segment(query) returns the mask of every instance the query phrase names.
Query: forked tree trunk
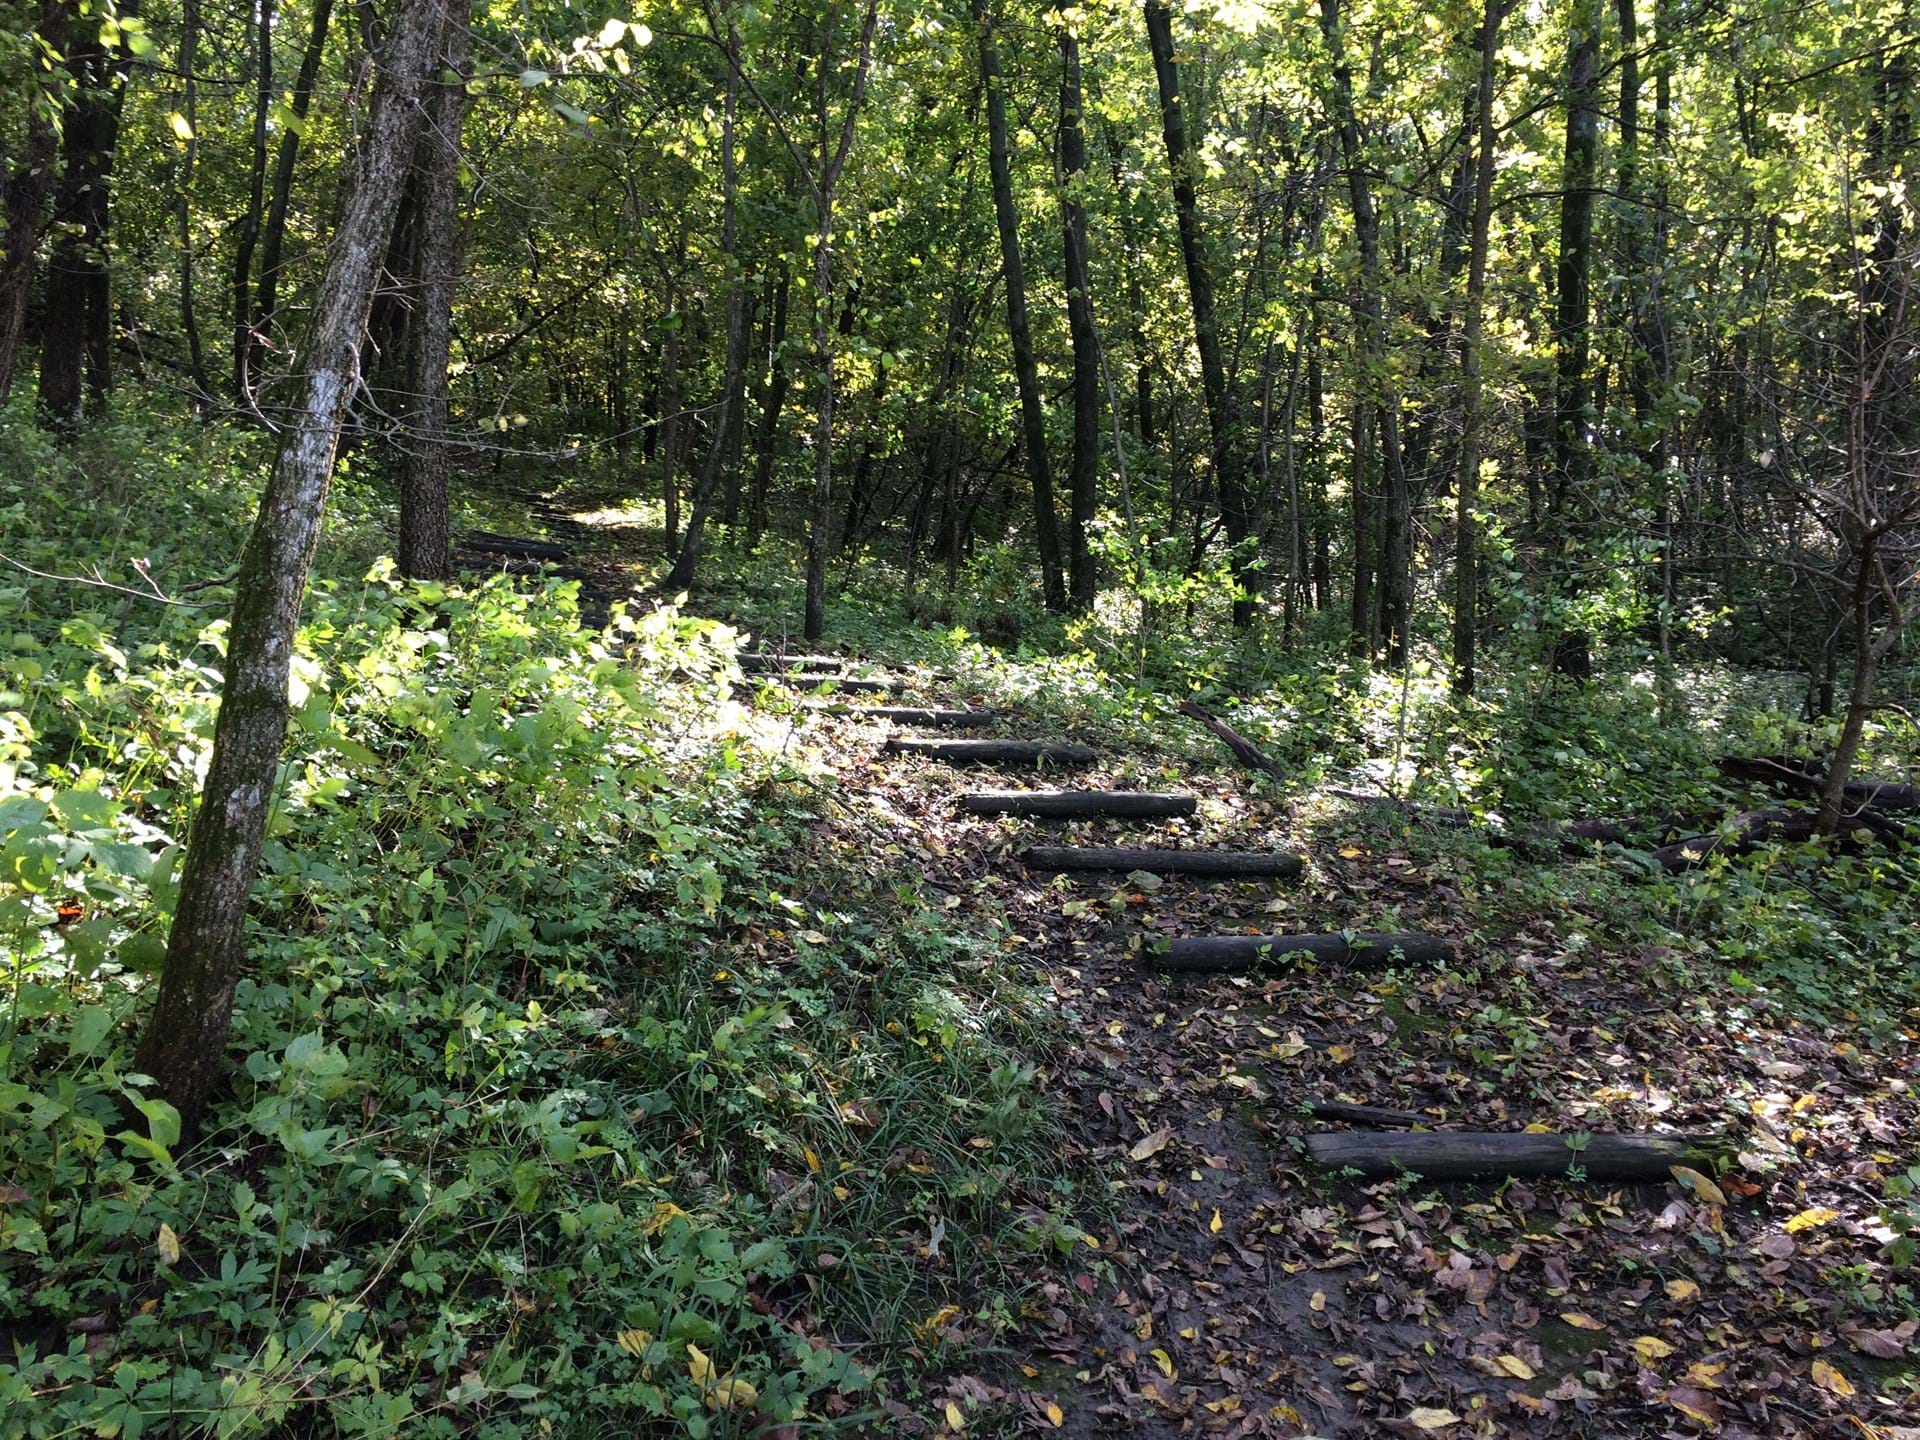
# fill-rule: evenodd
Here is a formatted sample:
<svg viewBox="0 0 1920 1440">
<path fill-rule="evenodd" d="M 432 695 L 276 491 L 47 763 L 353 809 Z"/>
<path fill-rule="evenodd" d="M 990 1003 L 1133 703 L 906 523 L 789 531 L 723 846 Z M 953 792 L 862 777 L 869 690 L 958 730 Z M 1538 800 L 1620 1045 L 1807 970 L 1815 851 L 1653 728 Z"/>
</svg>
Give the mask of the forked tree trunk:
<svg viewBox="0 0 1920 1440">
<path fill-rule="evenodd" d="M 1233 554 L 1233 574 L 1245 593 L 1233 603 L 1235 627 L 1249 626 L 1254 616 L 1255 558 L 1248 550 L 1251 525 L 1240 475 L 1236 425 L 1216 321 L 1212 271 L 1207 258 L 1194 174 L 1198 134 L 1190 134 L 1174 53 L 1171 14 L 1163 0 L 1146 0 L 1145 17 L 1160 99 L 1163 139 L 1167 155 L 1209 423 L 1211 454 L 1223 527 Z"/>
<path fill-rule="evenodd" d="M 212 756 L 191 832 L 156 1002 L 138 1047 L 134 1068 L 151 1076 L 190 1127 L 195 1125 L 223 1070 L 235 987 L 245 955 L 246 911 L 261 852 L 288 720 L 288 682 L 300 604 L 319 529 L 343 417 L 358 377 L 361 335 L 411 157 L 442 14 L 442 0 L 400 0 L 381 54 L 359 174 L 331 245 L 310 331 L 296 370 L 301 380 L 241 563 Z"/>
<path fill-rule="evenodd" d="M 444 27 L 439 46 L 439 64 L 444 74 L 435 78 L 415 151 L 414 180 L 419 198 L 420 243 L 415 251 L 414 301 L 418 315 L 410 333 L 408 398 L 410 423 L 401 478 L 397 556 L 401 573 L 412 579 L 439 580 L 451 578 L 449 497 L 452 449 L 449 437 L 449 366 L 452 306 L 461 263 L 460 198 L 461 133 L 468 103 L 466 81 L 471 55 L 470 0 L 446 0 Z"/>
<path fill-rule="evenodd" d="M 989 0 L 973 0 L 973 17 L 978 31 L 979 65 L 987 109 L 991 184 L 1005 279 L 1007 323 L 1021 408 L 1024 452 L 1030 475 L 1044 598 L 1049 610 L 1066 609 L 1066 594 L 1043 406 L 1028 314 L 1023 260 L 1012 191 L 1010 142 L 1005 100 Z"/>
</svg>

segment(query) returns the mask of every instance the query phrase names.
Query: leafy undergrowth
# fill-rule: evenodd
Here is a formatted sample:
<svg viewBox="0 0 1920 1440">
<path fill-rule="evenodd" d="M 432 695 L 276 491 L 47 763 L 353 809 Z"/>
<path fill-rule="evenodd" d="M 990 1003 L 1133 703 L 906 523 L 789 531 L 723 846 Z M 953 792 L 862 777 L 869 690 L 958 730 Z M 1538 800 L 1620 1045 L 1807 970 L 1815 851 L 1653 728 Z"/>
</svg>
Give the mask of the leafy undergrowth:
<svg viewBox="0 0 1920 1440">
<path fill-rule="evenodd" d="M 915 1404 L 915 1377 L 943 1365 L 961 1298 L 978 1339 L 1011 1327 L 1055 1260 L 1079 1244 L 1075 1196 L 1034 1062 L 1047 1051 L 1030 996 L 989 961 L 994 938 L 932 889 L 909 843 L 875 839 L 788 726 L 732 702 L 734 632 L 666 610 L 582 632 L 571 585 L 402 586 L 375 565 L 350 523 L 330 537 L 299 640 L 295 720 L 236 1008 L 231 1085 L 194 1141 L 127 1065 L 147 986 L 161 956 L 187 811 L 212 735 L 224 590 L 182 606 L 14 571 L 0 687 L 0 932 L 9 961 L 0 1051 L 0 1434 L 747 1434 L 787 1425 L 869 1432 Z M 21 426 L 7 430 L 7 553 L 28 567 L 143 589 L 220 573 L 248 502 L 242 469 L 200 437 L 120 432 L 62 456 Z"/>
</svg>

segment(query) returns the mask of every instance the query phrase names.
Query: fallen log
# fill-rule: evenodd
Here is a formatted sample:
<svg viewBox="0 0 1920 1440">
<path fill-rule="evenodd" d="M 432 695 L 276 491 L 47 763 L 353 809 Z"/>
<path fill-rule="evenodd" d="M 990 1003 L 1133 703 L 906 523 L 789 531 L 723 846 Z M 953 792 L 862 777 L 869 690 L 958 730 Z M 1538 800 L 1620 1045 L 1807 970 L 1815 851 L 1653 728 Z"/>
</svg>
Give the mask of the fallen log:
<svg viewBox="0 0 1920 1440">
<path fill-rule="evenodd" d="M 1371 1179 L 1411 1172 L 1432 1180 L 1564 1176 L 1576 1166 L 1590 1179 L 1604 1181 L 1664 1180 L 1676 1164 L 1699 1169 L 1725 1146 L 1721 1137 L 1531 1134 L 1503 1132 L 1428 1132 L 1394 1135 L 1330 1132 L 1306 1136 L 1307 1151 L 1318 1165 L 1330 1170 L 1354 1170 Z"/>
<path fill-rule="evenodd" d="M 1064 819 L 1104 817 L 1134 819 L 1176 818 L 1194 815 L 1198 806 L 1196 797 L 1189 794 L 1118 791 L 1021 791 L 971 792 L 960 797 L 962 812 L 983 815 L 1010 814 L 1037 818 Z"/>
<path fill-rule="evenodd" d="M 736 662 L 742 671 L 752 673 L 791 671 L 825 671 L 842 669 L 850 662 L 847 657 L 830 655 L 784 654 L 743 650 L 737 653 Z"/>
<path fill-rule="evenodd" d="M 1783 793 L 1813 800 L 1820 798 L 1826 780 L 1825 766 L 1817 761 L 1770 756 L 1750 757 L 1722 756 L 1715 763 L 1723 777 L 1737 782 L 1765 785 Z M 1843 788 L 1843 799 L 1849 808 L 1859 810 L 1903 811 L 1920 809 L 1920 785 L 1863 776 L 1849 781 Z"/>
<path fill-rule="evenodd" d="M 1406 1128 L 1431 1123 L 1431 1118 L 1415 1112 L 1341 1101 L 1303 1101 L 1300 1107 L 1312 1118 L 1319 1121 L 1386 1128 Z"/>
<path fill-rule="evenodd" d="M 1350 936 L 1339 934 L 1270 935 L 1230 935 L 1175 939 L 1151 956 L 1156 969 L 1184 973 L 1243 972 L 1278 964 L 1303 953 L 1322 963 L 1353 965 L 1386 965 L 1398 956 L 1410 965 L 1441 965 L 1452 959 L 1452 945 L 1444 939 L 1419 933 L 1357 933 Z"/>
<path fill-rule="evenodd" d="M 1179 705 L 1178 713 L 1203 725 L 1224 743 L 1244 766 L 1267 774 L 1277 779 L 1287 778 L 1281 768 L 1258 749 L 1224 722 L 1195 703 L 1188 701 Z"/>
<path fill-rule="evenodd" d="M 479 552 L 505 555 L 519 558 L 564 561 L 571 558 L 571 553 L 566 547 L 556 543 L 506 535 L 488 531 L 472 531 L 462 535 L 456 543 L 458 548 Z"/>
<path fill-rule="evenodd" d="M 1816 837 L 1818 816 L 1811 811 L 1759 810 L 1738 815 L 1717 830 L 1693 835 L 1652 851 L 1655 861 L 1670 873 L 1702 866 L 1714 855 L 1742 856 L 1772 843 L 1804 843 Z M 1844 817 L 1839 838 L 1842 844 L 1853 844 L 1855 834 L 1863 829 L 1885 844 L 1904 844 L 1908 833 L 1900 823 L 1869 809 Z"/>
<path fill-rule="evenodd" d="M 988 710 L 944 709 L 878 705 L 864 706 L 827 704 L 807 707 L 820 709 L 825 714 L 863 720 L 887 720 L 901 724 L 962 729 L 985 728 L 997 718 L 996 713 Z"/>
<path fill-rule="evenodd" d="M 1083 766 L 1094 763 L 1097 754 L 1091 747 L 1071 742 L 988 740 L 942 740 L 907 737 L 897 737 L 887 740 L 884 747 L 888 753 L 918 755 L 957 764 Z"/>
<path fill-rule="evenodd" d="M 1528 822 L 1511 826 L 1496 820 L 1485 824 L 1470 811 L 1406 801 L 1387 795 L 1331 787 L 1325 792 L 1338 798 L 1397 810 L 1412 819 L 1448 828 L 1478 830 L 1486 843 L 1497 848 L 1556 849 L 1569 854 L 1580 854 L 1596 843 L 1632 844 L 1647 836 L 1662 836 L 1697 827 L 1697 817 L 1664 816 L 1648 820 L 1634 819 L 1585 818 L 1561 822 L 1551 821 Z"/>
<path fill-rule="evenodd" d="M 1296 854 L 1139 848 L 1033 847 L 1026 851 L 1023 859 L 1029 869 L 1052 871 L 1142 871 L 1158 874 L 1179 874 L 1222 878 L 1297 877 L 1304 869 L 1304 859 Z"/>
<path fill-rule="evenodd" d="M 900 682 L 894 679 L 850 676 L 838 673 L 782 671 L 762 674 L 755 677 L 761 683 L 778 684 L 793 688 L 810 690 L 826 684 L 850 693 L 892 693 L 900 689 Z"/>
</svg>

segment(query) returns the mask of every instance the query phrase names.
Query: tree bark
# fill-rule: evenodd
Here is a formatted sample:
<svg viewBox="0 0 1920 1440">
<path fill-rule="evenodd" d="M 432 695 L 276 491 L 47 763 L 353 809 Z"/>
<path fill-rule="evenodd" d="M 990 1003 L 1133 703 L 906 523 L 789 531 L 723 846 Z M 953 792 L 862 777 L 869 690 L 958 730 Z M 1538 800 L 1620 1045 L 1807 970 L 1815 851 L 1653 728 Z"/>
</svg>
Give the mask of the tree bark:
<svg viewBox="0 0 1920 1440">
<path fill-rule="evenodd" d="M 1412 933 L 1363 933 L 1359 934 L 1281 935 L 1231 935 L 1175 939 L 1151 957 L 1156 969 L 1186 973 L 1240 973 L 1267 969 L 1303 954 L 1320 963 L 1357 966 L 1383 966 L 1400 963 L 1412 966 L 1441 966 L 1453 958 L 1450 942 L 1432 936 Z"/>
<path fill-rule="evenodd" d="M 1708 1162 L 1723 1145 L 1713 1137 L 1590 1135 L 1584 1137 L 1553 1134 L 1440 1132 L 1389 1135 L 1377 1134 L 1323 1133 L 1306 1136 L 1307 1150 L 1317 1164 L 1329 1170 L 1354 1170 L 1371 1179 L 1411 1172 L 1433 1181 L 1526 1177 L 1564 1177 L 1576 1168 L 1592 1181 L 1668 1180 L 1673 1165 L 1695 1167 Z"/>
<path fill-rule="evenodd" d="M 1097 757 L 1092 747 L 1070 742 L 980 740 L 940 740 L 897 737 L 885 741 L 884 750 L 890 754 L 912 754 L 956 764 L 1027 765 L 1050 767 L 1079 767 L 1092 764 Z"/>
<path fill-rule="evenodd" d="M 1048 819 L 1105 818 L 1140 819 L 1179 818 L 1194 815 L 1198 804 L 1194 795 L 1122 791 L 990 791 L 964 794 L 960 801 L 962 812 L 983 815 L 1006 814 Z"/>
<path fill-rule="evenodd" d="M 770 355 L 768 375 L 762 391 L 760 422 L 755 448 L 755 469 L 749 504 L 748 541 L 750 548 L 758 545 L 767 530 L 772 473 L 779 437 L 779 421 L 790 385 L 784 350 L 789 308 L 790 277 L 783 271 L 774 286 L 768 348 Z"/>
<path fill-rule="evenodd" d="M 10 398 L 31 297 L 35 258 L 47 219 L 47 202 L 55 187 L 58 137 L 50 111 L 51 97 L 38 93 L 28 98 L 24 142 L 18 160 L 0 182 L 3 186 L 6 231 L 4 256 L 0 256 L 0 405 Z M 66 52 L 70 0 L 42 0 L 36 32 L 39 42 L 55 55 Z"/>
<path fill-rule="evenodd" d="M 972 13 L 978 31 L 979 65 L 987 107 L 991 185 L 1003 264 L 1008 329 L 1021 407 L 1024 451 L 1030 475 L 1044 599 L 1049 610 L 1065 610 L 1067 601 L 1044 414 L 1029 321 L 1023 262 L 1012 190 L 1010 143 L 1005 100 L 989 0 L 972 0 Z"/>
<path fill-rule="evenodd" d="M 1349 196 L 1361 264 L 1356 317 L 1362 342 L 1364 375 L 1360 390 L 1377 414 L 1377 431 L 1386 490 L 1380 516 L 1379 612 L 1390 661 L 1405 660 L 1412 615 L 1411 497 L 1400 443 L 1399 396 L 1388 375 L 1379 217 L 1372 193 L 1353 102 L 1351 71 L 1346 55 L 1339 0 L 1320 0 L 1322 30 L 1332 61 L 1334 112 L 1348 178 Z M 1370 616 L 1365 621 L 1370 650 L 1376 633 Z"/>
<path fill-rule="evenodd" d="M 1057 37 L 1062 59 L 1059 132 L 1067 305 L 1072 351 L 1073 447 L 1070 465 L 1069 598 L 1075 614 L 1092 612 L 1098 583 L 1090 539 L 1098 504 L 1100 355 L 1092 298 L 1085 209 L 1081 197 L 1087 182 L 1088 160 L 1084 120 L 1079 42 L 1071 15 L 1061 14 Z"/>
<path fill-rule="evenodd" d="M 1497 139 L 1494 121 L 1495 77 L 1500 27 L 1507 0 L 1485 0 L 1480 30 L 1471 211 L 1461 362 L 1462 428 L 1456 484 L 1456 511 L 1452 687 L 1457 694 L 1472 695 L 1476 682 L 1479 527 L 1477 516 L 1484 416 L 1482 377 L 1485 296 L 1490 244 L 1490 228 Z"/>
<path fill-rule="evenodd" d="M 720 256 L 726 284 L 723 378 L 708 447 L 692 496 L 686 528 L 678 556 L 662 587 L 671 594 L 687 590 L 695 583 L 706 531 L 726 466 L 731 428 L 741 403 L 748 337 L 745 280 L 737 266 L 737 167 L 734 138 L 739 96 L 739 36 L 723 1 L 717 9 L 725 28 L 721 39 L 729 61 L 722 118 L 721 161 L 723 199 Z"/>
<path fill-rule="evenodd" d="M 1160 101 L 1163 139 L 1171 175 L 1180 242 L 1209 421 L 1211 457 L 1223 525 L 1232 554 L 1233 575 L 1241 592 L 1233 603 L 1233 621 L 1239 629 L 1252 624 L 1258 573 L 1248 542 L 1252 529 L 1239 468 L 1237 426 L 1217 329 L 1213 283 L 1198 205 L 1193 150 L 1199 148 L 1198 126 L 1190 134 L 1175 61 L 1171 14 L 1164 0 L 1146 0 L 1145 17 Z"/>
<path fill-rule="evenodd" d="M 273 32 L 274 0 L 253 0 L 252 14 L 255 49 L 255 87 L 248 197 L 237 235 L 232 283 L 232 365 L 234 397 L 244 409 L 253 406 L 252 362 L 255 354 L 255 333 L 252 325 L 253 259 L 262 226 L 269 156 L 268 115 L 274 100 L 273 73 Z"/>
<path fill-rule="evenodd" d="M 409 426 L 401 473 L 397 559 L 402 574 L 417 581 L 451 578 L 449 496 L 453 449 L 449 433 L 449 367 L 452 309 L 463 253 L 460 218 L 462 131 L 468 103 L 467 84 L 472 46 L 470 0 L 444 0 L 445 14 L 439 48 L 439 66 L 454 79 L 435 75 L 414 157 L 414 182 L 418 195 L 419 243 L 415 251 L 414 302 L 416 314 L 410 333 L 408 400 Z"/>
<path fill-rule="evenodd" d="M 245 957 L 247 904 L 257 870 L 288 721 L 288 682 L 302 594 L 318 535 L 342 420 L 358 376 L 361 332 L 410 162 L 439 26 L 442 0 L 399 0 L 381 56 L 358 176 L 331 246 L 309 333 L 299 364 L 300 398 L 287 423 L 240 566 L 212 755 L 187 849 L 163 972 L 134 1063 L 193 1127 L 222 1075 L 235 986 Z"/>
<path fill-rule="evenodd" d="M 259 274 L 251 327 L 255 358 L 251 366 L 256 382 L 278 308 L 278 289 L 283 270 L 283 250 L 302 135 L 324 55 L 334 0 L 314 0 L 311 31 L 288 103 L 295 123 L 284 127 L 278 147 L 270 199 L 261 238 Z"/>
<path fill-rule="evenodd" d="M 1034 847 L 1025 852 L 1024 861 L 1029 869 L 1052 871 L 1106 871 L 1188 875 L 1217 878 L 1295 878 L 1304 870 L 1304 860 L 1298 855 L 1205 850 Z"/>
<path fill-rule="evenodd" d="M 107 50 L 94 25 L 83 19 L 75 28 L 65 54 L 74 89 L 64 111 L 62 147 L 64 166 L 54 205 L 54 219 L 66 227 L 49 260 L 38 402 L 43 412 L 61 429 L 77 425 L 85 408 L 103 404 L 112 382 L 112 296 L 109 241 L 111 185 L 125 91 L 124 55 Z M 128 2 L 119 13 L 131 16 L 135 7 Z"/>
</svg>

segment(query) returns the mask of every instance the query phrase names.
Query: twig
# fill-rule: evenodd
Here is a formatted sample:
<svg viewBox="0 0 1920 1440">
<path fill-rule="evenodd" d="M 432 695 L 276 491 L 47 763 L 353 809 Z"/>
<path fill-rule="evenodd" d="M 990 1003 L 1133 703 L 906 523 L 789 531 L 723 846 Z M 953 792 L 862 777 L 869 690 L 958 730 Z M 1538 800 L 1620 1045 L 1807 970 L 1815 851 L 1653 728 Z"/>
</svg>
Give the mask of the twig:
<svg viewBox="0 0 1920 1440">
<path fill-rule="evenodd" d="M 41 579 L 100 588 L 149 601 L 184 608 L 199 608 L 214 602 L 181 600 L 156 590 L 141 590 L 125 586 L 96 577 L 57 574 L 37 569 L 0 552 L 0 561 L 23 573 Z M 193 584 L 184 588 L 183 592 L 197 590 L 230 581 L 238 572 L 231 575 Z"/>
</svg>

